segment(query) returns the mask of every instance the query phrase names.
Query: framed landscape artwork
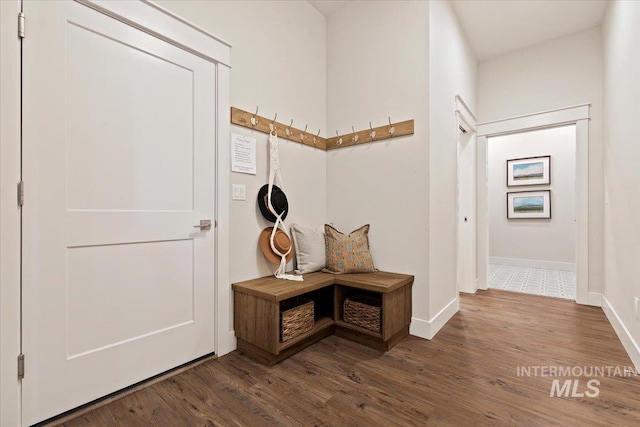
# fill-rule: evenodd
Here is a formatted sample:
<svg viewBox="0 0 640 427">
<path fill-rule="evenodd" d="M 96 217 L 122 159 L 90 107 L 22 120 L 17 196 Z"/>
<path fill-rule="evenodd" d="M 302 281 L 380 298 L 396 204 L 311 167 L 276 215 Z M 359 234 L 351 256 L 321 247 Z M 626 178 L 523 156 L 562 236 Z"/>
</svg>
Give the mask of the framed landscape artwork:
<svg viewBox="0 0 640 427">
<path fill-rule="evenodd" d="M 507 160 L 507 187 L 537 185 L 546 185 L 550 184 L 550 160 L 551 156 L 542 156 L 538 157 L 524 158 Z"/>
<path fill-rule="evenodd" d="M 551 218 L 551 203 L 550 190 L 534 191 L 510 192 L 507 193 L 507 219 L 547 219 Z"/>
</svg>

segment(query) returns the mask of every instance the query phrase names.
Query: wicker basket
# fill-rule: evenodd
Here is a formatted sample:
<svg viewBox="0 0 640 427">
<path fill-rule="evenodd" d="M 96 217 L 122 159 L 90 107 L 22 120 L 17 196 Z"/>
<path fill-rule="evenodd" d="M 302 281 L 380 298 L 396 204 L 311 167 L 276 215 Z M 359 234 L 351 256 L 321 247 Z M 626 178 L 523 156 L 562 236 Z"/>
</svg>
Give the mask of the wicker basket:
<svg viewBox="0 0 640 427">
<path fill-rule="evenodd" d="M 302 298 L 296 298 L 291 300 L 286 301 L 281 304 L 281 341 L 285 342 L 313 329 L 314 325 L 314 301 Z"/>
<path fill-rule="evenodd" d="M 363 295 L 353 295 L 345 299 L 343 308 L 344 314 L 344 321 L 378 333 L 381 331 L 381 300 L 382 299 Z"/>
</svg>

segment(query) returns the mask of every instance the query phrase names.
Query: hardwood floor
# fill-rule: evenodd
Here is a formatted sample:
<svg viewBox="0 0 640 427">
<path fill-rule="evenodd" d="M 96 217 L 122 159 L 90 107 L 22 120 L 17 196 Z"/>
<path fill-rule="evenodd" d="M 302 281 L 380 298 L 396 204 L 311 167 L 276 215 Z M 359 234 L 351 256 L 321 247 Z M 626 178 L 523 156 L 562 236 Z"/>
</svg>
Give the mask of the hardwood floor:
<svg viewBox="0 0 640 427">
<path fill-rule="evenodd" d="M 640 426 L 640 377 L 595 377 L 600 383 L 598 397 L 550 397 L 552 382 L 575 377 L 518 376 L 517 367 L 528 366 L 598 367 L 607 366 L 632 367 L 631 362 L 600 308 L 580 306 L 571 301 L 489 290 L 461 296 L 461 309 L 432 341 L 409 336 L 385 354 L 332 335 L 273 367 L 266 367 L 253 362 L 237 352 L 212 360 L 64 423 L 68 427 L 85 426 L 343 426 L 464 426 L 507 425 L 530 426 Z M 577 392 L 585 392 L 589 377 L 581 376 Z"/>
</svg>

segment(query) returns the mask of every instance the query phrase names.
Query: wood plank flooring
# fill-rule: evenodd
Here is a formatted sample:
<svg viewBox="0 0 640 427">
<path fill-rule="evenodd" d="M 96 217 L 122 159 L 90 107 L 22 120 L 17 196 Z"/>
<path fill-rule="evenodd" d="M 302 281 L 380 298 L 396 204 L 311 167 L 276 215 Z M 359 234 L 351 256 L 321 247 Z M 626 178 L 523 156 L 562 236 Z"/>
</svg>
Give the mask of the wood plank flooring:
<svg viewBox="0 0 640 427">
<path fill-rule="evenodd" d="M 549 397 L 553 380 L 562 378 L 517 376 L 518 366 L 607 366 L 632 367 L 631 362 L 600 308 L 580 306 L 571 301 L 489 290 L 461 296 L 461 309 L 432 341 L 409 336 L 386 354 L 331 336 L 273 367 L 264 367 L 235 352 L 218 359 L 207 361 L 187 371 L 68 421 L 50 425 L 79 426 L 476 426 L 499 425 L 537 426 L 640 426 L 640 377 L 593 377 L 600 381 L 598 397 Z M 587 377 L 579 377 L 579 392 L 585 392 Z"/>
</svg>

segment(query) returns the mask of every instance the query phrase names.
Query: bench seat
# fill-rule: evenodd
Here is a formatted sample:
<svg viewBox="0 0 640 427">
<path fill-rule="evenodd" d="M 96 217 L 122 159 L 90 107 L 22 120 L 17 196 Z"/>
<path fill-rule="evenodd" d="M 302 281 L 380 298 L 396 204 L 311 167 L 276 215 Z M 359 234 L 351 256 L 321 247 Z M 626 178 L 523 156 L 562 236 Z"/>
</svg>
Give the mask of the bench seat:
<svg viewBox="0 0 640 427">
<path fill-rule="evenodd" d="M 277 279 L 271 276 L 235 283 L 231 286 L 234 292 L 234 327 L 238 345 L 238 350 L 263 363 L 273 365 L 325 337 L 334 333 L 340 336 L 383 351 L 390 349 L 401 339 L 408 334 L 411 317 L 411 289 L 415 276 L 390 272 L 376 271 L 377 272 L 333 275 L 328 273 L 318 272 L 304 275 L 304 281 L 300 282 Z M 304 297 L 314 301 L 315 320 L 313 329 L 283 343 L 280 334 L 280 319 L 281 303 L 296 297 Z M 343 303 L 346 298 L 357 293 L 363 293 L 378 297 L 381 302 L 381 327 L 379 332 L 370 330 L 345 322 L 343 318 Z"/>
</svg>

